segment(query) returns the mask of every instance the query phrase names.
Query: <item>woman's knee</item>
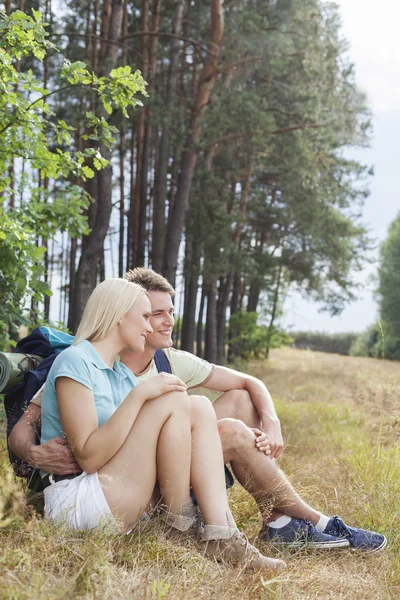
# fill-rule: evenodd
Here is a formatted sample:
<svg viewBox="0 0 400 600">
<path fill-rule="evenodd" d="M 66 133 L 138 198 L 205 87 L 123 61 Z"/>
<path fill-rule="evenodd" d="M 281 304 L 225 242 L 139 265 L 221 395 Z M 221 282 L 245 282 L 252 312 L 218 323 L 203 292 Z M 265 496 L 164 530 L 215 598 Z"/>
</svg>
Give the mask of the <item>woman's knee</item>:
<svg viewBox="0 0 400 600">
<path fill-rule="evenodd" d="M 187 415 L 188 419 L 190 417 L 191 407 L 190 398 L 186 392 L 180 392 L 176 391 L 174 392 L 170 392 L 146 402 L 144 406 L 158 414 L 165 412 L 172 414 L 178 413 Z"/>
<path fill-rule="evenodd" d="M 192 424 L 198 422 L 207 420 L 209 423 L 211 420 L 214 424 L 217 421 L 215 412 L 209 399 L 204 396 L 192 395 L 194 396 L 189 396 L 190 402 Z"/>
</svg>

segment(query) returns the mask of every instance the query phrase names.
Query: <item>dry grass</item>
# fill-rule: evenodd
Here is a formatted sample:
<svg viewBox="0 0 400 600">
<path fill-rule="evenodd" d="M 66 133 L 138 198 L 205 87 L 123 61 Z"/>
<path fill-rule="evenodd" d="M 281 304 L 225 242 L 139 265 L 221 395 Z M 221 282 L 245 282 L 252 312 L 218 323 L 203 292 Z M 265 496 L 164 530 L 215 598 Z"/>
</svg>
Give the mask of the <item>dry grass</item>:
<svg viewBox="0 0 400 600">
<path fill-rule="evenodd" d="M 15 483 L 8 470 L 4 449 L 0 465 L 0 599 L 60 599 L 65 598 L 186 600 L 205 599 L 297 600 L 314 599 L 382 600 L 400 598 L 400 453 L 398 442 L 400 431 L 400 364 L 290 350 L 275 350 L 269 363 L 257 362 L 251 365 L 252 372 L 266 381 L 276 400 L 289 444 L 282 465 L 310 503 L 330 514 L 339 512 L 349 523 L 382 530 L 389 539 L 388 550 L 379 556 L 368 556 L 346 550 L 323 552 L 287 552 L 283 555 L 289 566 L 288 572 L 272 580 L 258 573 L 250 574 L 220 566 L 205 559 L 196 551 L 175 546 L 153 526 L 125 538 L 58 530 L 27 511 L 20 485 Z M 233 511 L 240 525 L 254 541 L 261 523 L 251 498 L 236 485 L 230 493 Z M 263 551 L 276 556 L 276 552 L 264 545 Z"/>
</svg>

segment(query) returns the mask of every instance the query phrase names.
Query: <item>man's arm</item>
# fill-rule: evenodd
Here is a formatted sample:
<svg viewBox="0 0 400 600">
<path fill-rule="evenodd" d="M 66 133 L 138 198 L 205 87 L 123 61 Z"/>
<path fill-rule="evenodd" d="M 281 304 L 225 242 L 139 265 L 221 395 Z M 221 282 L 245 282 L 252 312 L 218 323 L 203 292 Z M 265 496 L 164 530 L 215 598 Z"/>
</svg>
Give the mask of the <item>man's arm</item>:
<svg viewBox="0 0 400 600">
<path fill-rule="evenodd" d="M 233 390 L 246 390 L 249 395 L 262 423 L 262 430 L 268 437 L 272 457 L 278 457 L 283 448 L 283 440 L 279 420 L 271 396 L 263 382 L 256 378 L 225 367 L 215 366 L 209 378 L 201 385 L 207 389 L 225 392 Z"/>
<path fill-rule="evenodd" d="M 62 438 L 55 438 L 42 445 L 36 445 L 36 432 L 41 420 L 41 408 L 35 404 L 31 403 L 21 418 L 14 427 L 9 437 L 9 445 L 12 451 L 20 458 L 35 468 L 39 468 L 51 473 L 60 475 L 64 475 L 72 473 L 81 472 L 80 468 L 67 445 L 67 441 Z"/>
</svg>

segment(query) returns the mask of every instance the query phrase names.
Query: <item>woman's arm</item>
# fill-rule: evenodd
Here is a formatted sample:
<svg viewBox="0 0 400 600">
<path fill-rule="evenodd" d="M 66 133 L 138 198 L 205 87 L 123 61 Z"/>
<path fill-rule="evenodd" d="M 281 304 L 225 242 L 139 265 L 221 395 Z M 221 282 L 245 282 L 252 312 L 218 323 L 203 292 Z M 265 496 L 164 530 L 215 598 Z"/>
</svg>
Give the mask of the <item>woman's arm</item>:
<svg viewBox="0 0 400 600">
<path fill-rule="evenodd" d="M 83 385 L 67 377 L 59 377 L 56 381 L 56 389 L 62 426 L 77 461 L 83 470 L 89 473 L 95 473 L 116 454 L 127 438 L 141 408 L 146 401 L 172 391 L 186 391 L 186 385 L 173 375 L 162 373 L 148 381 L 135 386 L 108 420 L 98 428 L 98 420 L 92 391 Z"/>
</svg>

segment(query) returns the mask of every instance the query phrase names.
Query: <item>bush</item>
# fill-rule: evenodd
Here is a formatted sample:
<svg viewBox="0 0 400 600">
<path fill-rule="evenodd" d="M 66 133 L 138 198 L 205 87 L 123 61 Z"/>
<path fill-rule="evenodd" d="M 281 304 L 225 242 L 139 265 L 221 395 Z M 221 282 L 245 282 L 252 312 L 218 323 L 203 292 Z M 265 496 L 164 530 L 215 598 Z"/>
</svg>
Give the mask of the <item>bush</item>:
<svg viewBox="0 0 400 600">
<path fill-rule="evenodd" d="M 367 330 L 359 335 L 351 346 L 350 353 L 353 356 L 364 356 L 378 358 L 382 358 L 394 360 L 400 360 L 400 340 L 398 339 L 392 334 L 387 325 L 379 323 L 372 324 Z"/>
<path fill-rule="evenodd" d="M 230 345 L 238 348 L 242 359 L 247 360 L 253 356 L 258 358 L 267 354 L 267 348 L 275 348 L 292 343 L 292 338 L 284 331 L 274 326 L 270 330 L 268 326 L 264 325 L 257 325 L 258 314 L 254 312 L 241 311 L 232 315 L 230 319 L 230 332 L 233 334 L 230 340 Z"/>
<path fill-rule="evenodd" d="M 330 334 L 323 332 L 290 332 L 294 340 L 293 347 L 299 349 L 306 349 L 349 356 L 351 348 L 359 334 L 355 333 L 348 333 Z"/>
</svg>

